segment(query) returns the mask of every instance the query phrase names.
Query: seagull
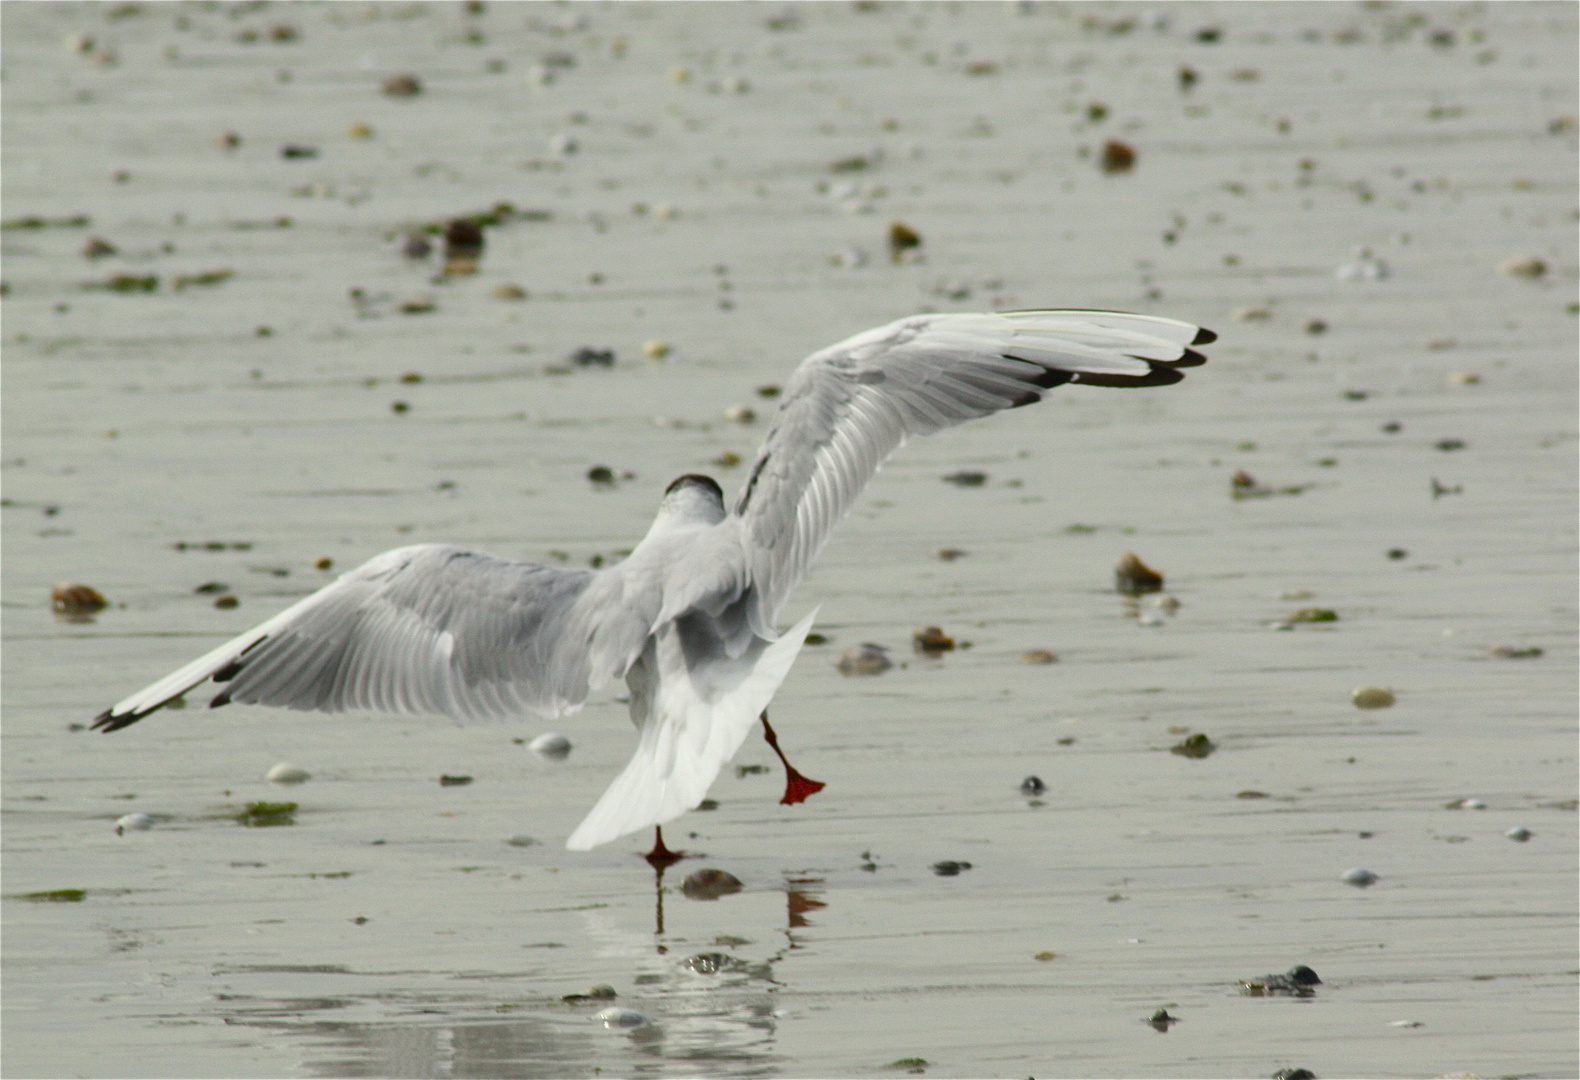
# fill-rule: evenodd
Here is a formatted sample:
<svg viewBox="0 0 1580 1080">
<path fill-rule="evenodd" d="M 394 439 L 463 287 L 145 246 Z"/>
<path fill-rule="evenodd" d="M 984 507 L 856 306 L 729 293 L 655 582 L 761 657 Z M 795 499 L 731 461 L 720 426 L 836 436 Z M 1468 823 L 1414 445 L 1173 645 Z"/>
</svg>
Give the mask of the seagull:
<svg viewBox="0 0 1580 1080">
<path fill-rule="evenodd" d="M 650 861 L 658 870 L 680 856 L 664 847 L 661 826 L 696 807 L 757 722 L 788 772 L 783 804 L 796 804 L 823 787 L 792 769 L 767 718 L 767 708 L 806 639 L 817 610 L 777 633 L 780 612 L 841 519 L 886 459 L 908 439 L 1039 400 L 1056 386 L 1153 387 L 1175 383 L 1206 358 L 1192 347 L 1216 340 L 1213 332 L 1169 318 L 1104 311 L 1034 310 L 997 313 L 921 313 L 860 334 L 810 355 L 793 374 L 744 484 L 728 509 L 720 486 L 707 475 L 685 474 L 668 485 L 650 530 L 623 562 L 597 570 L 546 567 L 442 543 L 407 546 L 377 555 L 338 580 L 104 711 L 91 726 L 108 733 L 125 728 L 209 682 L 222 685 L 209 707 L 239 702 L 330 713 L 356 709 L 403 714 L 442 714 L 458 720 L 562 716 L 577 711 L 602 685 L 623 677 L 639 742 L 632 759 L 565 842 L 570 850 L 586 850 L 647 827 L 656 828 Z"/>
</svg>

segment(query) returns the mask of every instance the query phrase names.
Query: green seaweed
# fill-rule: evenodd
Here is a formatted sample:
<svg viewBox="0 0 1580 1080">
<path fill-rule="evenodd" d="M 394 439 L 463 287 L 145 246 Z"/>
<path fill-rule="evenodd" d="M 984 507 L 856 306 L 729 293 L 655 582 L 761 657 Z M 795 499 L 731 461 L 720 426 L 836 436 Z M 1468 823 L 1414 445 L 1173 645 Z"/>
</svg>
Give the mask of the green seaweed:
<svg viewBox="0 0 1580 1080">
<path fill-rule="evenodd" d="M 20 898 L 35 902 L 82 902 L 86 896 L 86 890 L 69 888 L 23 894 Z"/>
</svg>

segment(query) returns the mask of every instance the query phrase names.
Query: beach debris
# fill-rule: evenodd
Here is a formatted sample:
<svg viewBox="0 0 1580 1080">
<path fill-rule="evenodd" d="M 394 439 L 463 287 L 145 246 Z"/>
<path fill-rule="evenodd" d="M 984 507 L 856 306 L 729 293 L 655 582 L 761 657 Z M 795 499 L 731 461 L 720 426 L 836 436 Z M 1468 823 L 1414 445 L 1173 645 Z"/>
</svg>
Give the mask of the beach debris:
<svg viewBox="0 0 1580 1080">
<path fill-rule="evenodd" d="M 419 260 L 427 258 L 431 252 L 432 246 L 428 238 L 420 233 L 413 233 L 407 236 L 402 246 L 402 252 L 408 259 Z"/>
<path fill-rule="evenodd" d="M 145 275 L 115 274 L 101 282 L 86 283 L 83 288 L 89 290 L 100 290 L 126 294 L 141 293 L 152 293 L 158 290 L 158 275 Z"/>
<path fill-rule="evenodd" d="M 117 254 L 117 249 L 108 242 L 98 237 L 91 237 L 84 243 L 81 253 L 85 258 L 94 259 Z"/>
<path fill-rule="evenodd" d="M 937 656 L 944 652 L 954 650 L 956 646 L 955 640 L 945 634 L 939 626 L 918 627 L 913 633 L 912 638 L 913 647 L 916 652 L 930 656 Z"/>
<path fill-rule="evenodd" d="M 1475 385 L 1481 383 L 1481 377 L 1478 373 L 1454 371 L 1446 373 L 1444 379 L 1445 385 L 1456 386 L 1462 386 Z"/>
<path fill-rule="evenodd" d="M 34 902 L 82 902 L 87 894 L 87 890 L 67 888 L 22 894 L 20 898 Z"/>
<path fill-rule="evenodd" d="M 1442 452 L 1454 452 L 1465 448 L 1467 444 L 1463 440 L 1455 438 L 1443 438 L 1434 443 L 1434 448 Z"/>
<path fill-rule="evenodd" d="M 567 133 L 560 133 L 550 139 L 548 147 L 550 153 L 558 157 L 568 157 L 577 153 L 580 147 L 577 139 Z"/>
<path fill-rule="evenodd" d="M 527 291 L 520 286 L 513 283 L 505 283 L 497 286 L 491 291 L 491 296 L 495 299 L 505 301 L 518 301 L 525 300 L 528 296 Z"/>
<path fill-rule="evenodd" d="M 466 218 L 459 218 L 447 223 L 444 232 L 445 249 L 444 254 L 446 274 L 459 276 L 476 272 L 476 262 L 481 257 L 485 243 L 482 227 L 476 221 Z"/>
<path fill-rule="evenodd" d="M 1487 648 L 1488 655 L 1495 658 L 1510 659 L 1524 659 L 1540 657 L 1543 653 L 1543 649 L 1539 647 L 1516 647 L 1505 645 L 1498 645 Z"/>
<path fill-rule="evenodd" d="M 273 783 L 283 785 L 294 785 L 302 783 L 311 778 L 311 774 L 306 770 L 294 764 L 287 762 L 280 762 L 270 768 L 266 774 L 265 779 Z"/>
<path fill-rule="evenodd" d="M 884 646 L 873 643 L 864 643 L 844 652 L 835 663 L 842 676 L 874 676 L 889 670 L 893 665 L 887 655 L 887 650 Z"/>
<path fill-rule="evenodd" d="M 730 422 L 744 425 L 754 423 L 757 417 L 755 411 L 748 407 L 741 405 L 733 405 L 724 410 L 723 417 Z"/>
<path fill-rule="evenodd" d="M 1104 173 L 1113 174 L 1129 172 L 1134 167 L 1136 156 L 1134 149 L 1127 143 L 1117 140 L 1106 140 L 1099 161 L 1099 167 Z"/>
<path fill-rule="evenodd" d="M 374 135 L 374 129 L 367 123 L 356 122 L 349 125 L 346 130 L 345 134 L 346 138 L 360 140 L 371 139 Z"/>
<path fill-rule="evenodd" d="M 387 96 L 399 98 L 413 97 L 419 95 L 423 88 L 420 80 L 415 75 L 407 74 L 398 74 L 386 78 L 381 85 L 381 92 Z"/>
<path fill-rule="evenodd" d="M 1425 1027 L 1424 1022 L 1414 1020 L 1403 1019 L 1389 1022 L 1390 1027 L 1411 1029 Z"/>
<path fill-rule="evenodd" d="M 783 389 L 777 384 L 765 384 L 759 386 L 755 389 L 755 393 L 760 397 L 766 399 L 775 399 L 779 397 Z"/>
<path fill-rule="evenodd" d="M 1357 867 L 1345 871 L 1340 877 L 1341 882 L 1362 889 L 1369 887 L 1379 880 L 1379 876 L 1367 869 Z"/>
<path fill-rule="evenodd" d="M 568 358 L 571 363 L 579 367 L 601 367 L 608 368 L 614 366 L 617 357 L 613 349 L 598 349 L 587 346 L 583 346 L 574 351 Z"/>
<path fill-rule="evenodd" d="M 926 1059 L 919 1057 L 904 1057 L 889 1063 L 884 1068 L 888 1070 L 904 1070 L 911 1074 L 923 1074 L 928 1064 Z"/>
<path fill-rule="evenodd" d="M 1045 783 L 1035 775 L 1028 775 L 1019 786 L 1020 794 L 1027 796 L 1039 796 L 1045 793 L 1047 789 Z"/>
<path fill-rule="evenodd" d="M 235 276 L 235 270 L 227 268 L 223 268 L 189 275 L 178 275 L 171 281 L 171 287 L 176 291 L 181 291 L 188 287 L 195 286 L 210 286 L 217 285 Z"/>
<path fill-rule="evenodd" d="M 1456 494 L 1462 494 L 1462 485 L 1456 484 L 1451 487 L 1443 484 L 1434 476 L 1430 482 L 1431 486 L 1430 488 L 1433 499 L 1446 495 Z"/>
<path fill-rule="evenodd" d="M 938 876 L 956 876 L 964 870 L 970 870 L 972 866 L 971 862 L 951 860 L 943 860 L 932 864 L 931 870 Z"/>
<path fill-rule="evenodd" d="M 1057 958 L 1057 954 L 1051 951 L 1045 950 L 1033 954 L 1033 959 L 1037 961 L 1044 962 L 1051 961 Z"/>
<path fill-rule="evenodd" d="M 968 554 L 964 549 L 952 547 L 943 547 L 936 549 L 932 553 L 934 557 L 946 562 L 951 562 Z"/>
<path fill-rule="evenodd" d="M 1528 828 L 1521 826 L 1516 826 L 1505 831 L 1504 836 L 1510 839 L 1521 843 L 1528 842 L 1535 834 Z"/>
<path fill-rule="evenodd" d="M 1347 281 L 1377 282 L 1387 279 L 1391 274 L 1391 269 L 1386 262 L 1373 256 L 1369 250 L 1363 248 L 1356 262 L 1340 265 L 1335 272 L 1335 277 L 1340 280 Z"/>
<path fill-rule="evenodd" d="M 1217 744 L 1213 743 L 1205 733 L 1196 733 L 1188 736 L 1179 743 L 1170 748 L 1170 753 L 1194 759 L 1204 759 L 1217 749 Z"/>
<path fill-rule="evenodd" d="M 712 460 L 712 464 L 721 468 L 733 468 L 739 466 L 742 460 L 739 455 L 731 451 L 723 451 L 720 455 Z"/>
<path fill-rule="evenodd" d="M 711 901 L 724 896 L 740 892 L 744 886 L 740 880 L 728 872 L 714 868 L 704 868 L 691 873 L 682 882 L 682 891 L 689 899 Z"/>
<path fill-rule="evenodd" d="M 505 841 L 509 846 L 525 848 L 537 845 L 538 841 L 533 837 L 527 834 L 514 834 Z"/>
<path fill-rule="evenodd" d="M 1312 987 L 1323 983 L 1313 969 L 1305 965 L 1296 965 L 1283 974 L 1271 974 L 1252 979 L 1238 980 L 1241 994 L 1247 996 L 1277 996 L 1310 997 L 1316 995 Z"/>
<path fill-rule="evenodd" d="M 613 1000 L 617 997 L 617 992 L 613 987 L 606 984 L 597 984 L 583 991 L 563 995 L 561 1000 L 570 1003 Z"/>
<path fill-rule="evenodd" d="M 1304 323 L 1303 328 L 1306 333 L 1313 336 L 1318 336 L 1323 334 L 1328 330 L 1329 326 L 1327 322 L 1321 319 L 1310 319 Z"/>
<path fill-rule="evenodd" d="M 232 130 L 226 130 L 214 136 L 213 141 L 216 146 L 224 150 L 235 150 L 241 145 L 242 139 L 238 133 Z"/>
<path fill-rule="evenodd" d="M 297 160 L 314 159 L 318 157 L 318 148 L 300 144 L 284 144 L 280 149 L 280 158 L 288 160 Z"/>
<path fill-rule="evenodd" d="M 1318 1080 L 1317 1076 L 1310 1070 L 1299 1067 L 1285 1067 L 1270 1075 L 1272 1080 Z"/>
<path fill-rule="evenodd" d="M 294 814 L 298 808 L 297 802 L 279 802 L 257 801 L 245 804 L 244 809 L 234 817 L 241 824 L 248 827 L 270 827 L 294 825 Z"/>
<path fill-rule="evenodd" d="M 1338 621 L 1338 616 L 1335 610 L 1315 607 L 1310 607 L 1297 610 L 1286 616 L 1284 620 L 1292 624 L 1311 623 L 1328 623 Z"/>
<path fill-rule="evenodd" d="M 612 469 L 603 465 L 596 465 L 588 469 L 586 476 L 589 481 L 597 485 L 612 486 L 616 483 L 616 476 Z"/>
<path fill-rule="evenodd" d="M 643 1026 L 650 1023 L 649 1018 L 640 1012 L 615 1006 L 601 1010 L 593 1015 L 592 1019 L 610 1029 L 629 1029 Z"/>
<path fill-rule="evenodd" d="M 973 470 L 963 470 L 943 477 L 944 481 L 963 488 L 970 487 L 980 487 L 986 484 L 989 476 L 984 472 Z"/>
<path fill-rule="evenodd" d="M 1166 1033 L 1172 1025 L 1179 1022 L 1179 1018 L 1173 1016 L 1167 1012 L 1166 1008 L 1159 1008 L 1145 1022 L 1158 1031 Z"/>
<path fill-rule="evenodd" d="M 1136 596 L 1161 591 L 1164 586 L 1164 578 L 1162 574 L 1148 567 L 1132 552 L 1125 552 L 1119 561 L 1115 569 L 1116 590 L 1123 595 Z"/>
<path fill-rule="evenodd" d="M 1142 613 L 1137 616 L 1138 625 L 1149 627 L 1159 627 L 1165 625 L 1165 619 L 1158 611 L 1151 611 Z"/>
<path fill-rule="evenodd" d="M 474 778 L 469 775 L 456 775 L 442 774 L 439 779 L 440 786 L 444 787 L 469 785 L 474 782 Z"/>
<path fill-rule="evenodd" d="M 1535 257 L 1518 257 L 1509 259 L 1498 266 L 1498 272 L 1509 276 L 1520 277 L 1534 280 L 1544 276 L 1548 269 L 1547 265 L 1542 259 Z"/>
<path fill-rule="evenodd" d="M 107 606 L 108 602 L 101 593 L 87 585 L 68 583 L 58 583 L 52 587 L 50 595 L 51 607 L 55 614 L 71 620 L 84 618 L 102 610 Z"/>
<path fill-rule="evenodd" d="M 1352 704 L 1357 708 L 1367 710 L 1387 708 L 1395 704 L 1396 698 L 1393 692 L 1387 688 L 1371 686 L 1357 687 L 1350 694 Z"/>
<path fill-rule="evenodd" d="M 1038 665 L 1052 664 L 1058 661 L 1057 655 L 1045 649 L 1036 649 L 1022 653 L 1018 658 L 1018 662 L 1025 664 Z"/>
<path fill-rule="evenodd" d="M 146 831 L 152 828 L 153 820 L 147 813 L 136 812 L 125 815 L 116 820 L 115 829 L 117 835 L 123 835 L 129 831 Z"/>
<path fill-rule="evenodd" d="M 1271 797 L 1267 793 L 1252 789 L 1248 789 L 1237 792 L 1235 797 L 1241 799 L 1263 799 Z"/>
<path fill-rule="evenodd" d="M 665 341 L 654 339 L 643 343 L 641 350 L 644 357 L 650 360 L 661 360 L 670 354 L 671 348 Z"/>
<path fill-rule="evenodd" d="M 893 221 L 889 226 L 887 240 L 892 262 L 899 263 L 905 251 L 922 247 L 922 237 L 918 233 L 900 221 Z"/>
<path fill-rule="evenodd" d="M 545 733 L 531 740 L 527 747 L 529 751 L 546 760 L 562 760 L 569 756 L 572 749 L 572 743 L 567 737 L 556 733 Z"/>
<path fill-rule="evenodd" d="M 1386 553 L 1387 558 L 1394 561 L 1399 561 L 1408 557 L 1409 553 L 1407 549 L 1399 548 L 1390 548 Z"/>
<path fill-rule="evenodd" d="M 1445 803 L 1445 809 L 1458 810 L 1484 810 L 1488 807 L 1484 801 L 1477 798 L 1463 798 Z"/>
</svg>

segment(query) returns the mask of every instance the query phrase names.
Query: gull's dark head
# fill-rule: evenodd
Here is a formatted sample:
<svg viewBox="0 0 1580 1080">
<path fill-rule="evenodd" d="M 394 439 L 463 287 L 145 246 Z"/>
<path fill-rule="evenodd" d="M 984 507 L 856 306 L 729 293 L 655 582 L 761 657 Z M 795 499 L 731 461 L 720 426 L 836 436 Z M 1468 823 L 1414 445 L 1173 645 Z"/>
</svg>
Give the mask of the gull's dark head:
<svg viewBox="0 0 1580 1080">
<path fill-rule="evenodd" d="M 722 489 L 712 478 L 701 474 L 685 474 L 674 480 L 666 489 L 660 512 L 667 512 L 694 519 L 701 519 L 713 523 L 723 520 L 725 514 Z"/>
</svg>

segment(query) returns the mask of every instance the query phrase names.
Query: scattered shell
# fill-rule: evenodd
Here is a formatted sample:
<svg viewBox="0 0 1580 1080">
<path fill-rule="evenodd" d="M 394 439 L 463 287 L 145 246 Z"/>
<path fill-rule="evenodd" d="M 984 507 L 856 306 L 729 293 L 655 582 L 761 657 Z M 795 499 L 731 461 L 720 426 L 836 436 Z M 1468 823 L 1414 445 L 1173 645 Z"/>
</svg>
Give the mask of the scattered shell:
<svg viewBox="0 0 1580 1080">
<path fill-rule="evenodd" d="M 1135 166 L 1136 154 L 1132 147 L 1120 140 L 1108 140 L 1104 144 L 1099 162 L 1099 166 L 1104 173 L 1112 174 L 1128 172 Z"/>
<path fill-rule="evenodd" d="M 1354 688 L 1351 693 L 1351 701 L 1355 707 L 1366 710 L 1388 708 L 1395 704 L 1396 699 L 1394 693 L 1390 689 L 1371 686 Z"/>
<path fill-rule="evenodd" d="M 152 818 L 146 813 L 137 812 L 122 816 L 115 822 L 115 830 L 118 835 L 123 835 L 129 831 L 146 831 L 152 828 Z"/>
<path fill-rule="evenodd" d="M 1019 786 L 1019 791 L 1025 796 L 1039 796 L 1047 790 L 1044 782 L 1038 777 L 1034 775 L 1028 775 Z"/>
<path fill-rule="evenodd" d="M 957 876 L 961 871 L 972 869 L 972 864 L 966 861 L 945 860 L 933 863 L 931 868 L 936 876 Z"/>
<path fill-rule="evenodd" d="M 943 561 L 949 562 L 965 556 L 968 553 L 963 549 L 951 547 L 944 547 L 933 550 L 933 556 Z"/>
<path fill-rule="evenodd" d="M 393 97 L 412 97 L 422 93 L 422 84 L 416 76 L 408 74 L 400 74 L 389 77 L 382 83 L 381 90 L 385 95 Z"/>
<path fill-rule="evenodd" d="M 1170 748 L 1170 753 L 1195 759 L 1200 759 L 1209 756 L 1217 747 L 1205 733 L 1197 733 L 1189 736 L 1174 746 Z"/>
<path fill-rule="evenodd" d="M 603 1024 L 607 1028 L 612 1029 L 641 1027 L 650 1023 L 649 1018 L 642 1014 L 633 1010 L 615 1007 L 611 1007 L 602 1010 L 593 1015 L 592 1019 Z"/>
<path fill-rule="evenodd" d="M 306 770 L 294 764 L 287 762 L 279 762 L 266 773 L 266 779 L 273 783 L 284 785 L 300 784 L 311 778 L 311 774 Z"/>
<path fill-rule="evenodd" d="M 716 900 L 723 896 L 740 892 L 743 886 L 740 880 L 728 872 L 712 868 L 704 868 L 696 871 L 686 877 L 682 884 L 682 892 L 689 898 L 696 900 Z"/>
<path fill-rule="evenodd" d="M 1386 262 L 1366 255 L 1355 263 L 1341 265 L 1335 270 L 1335 275 L 1339 280 L 1376 282 L 1387 279 L 1392 272 Z"/>
<path fill-rule="evenodd" d="M 1412 1020 L 1395 1020 L 1387 1026 L 1399 1028 L 1416 1028 L 1425 1027 L 1424 1022 Z"/>
<path fill-rule="evenodd" d="M 527 847 L 534 846 L 539 842 L 533 837 L 526 834 L 514 834 L 505 841 L 508 845 L 516 847 Z"/>
<path fill-rule="evenodd" d="M 986 484 L 988 477 L 986 473 L 974 470 L 965 470 L 941 477 L 945 481 L 959 487 L 980 487 Z"/>
<path fill-rule="evenodd" d="M 1498 266 L 1498 271 L 1506 275 L 1534 279 L 1540 278 L 1546 274 L 1548 267 L 1542 259 L 1534 257 L 1521 257 L 1508 260 Z"/>
<path fill-rule="evenodd" d="M 518 301 L 526 299 L 528 294 L 524 288 L 512 283 L 506 283 L 495 287 L 490 294 L 496 299 L 506 301 Z"/>
<path fill-rule="evenodd" d="M 662 359 L 670 353 L 670 346 L 664 341 L 655 339 L 644 342 L 641 348 L 642 353 L 647 359 L 654 360 Z"/>
<path fill-rule="evenodd" d="M 739 405 L 733 405 L 725 410 L 723 414 L 724 418 L 732 423 L 747 424 L 753 423 L 756 419 L 755 411 L 745 406 Z"/>
<path fill-rule="evenodd" d="M 1535 835 L 1532 831 L 1522 826 L 1518 826 L 1508 829 L 1503 835 L 1512 840 L 1523 843 L 1528 841 Z"/>
<path fill-rule="evenodd" d="M 912 640 L 915 651 L 927 655 L 935 656 L 943 652 L 952 650 L 956 647 L 954 639 L 944 634 L 941 628 L 936 626 L 919 627 L 913 633 Z"/>
<path fill-rule="evenodd" d="M 555 733 L 547 733 L 534 738 L 528 745 L 528 749 L 539 757 L 550 760 L 562 760 L 570 754 L 572 747 L 571 741 L 565 736 Z"/>
<path fill-rule="evenodd" d="M 1019 662 L 1025 664 L 1051 664 L 1058 661 L 1057 655 L 1047 650 L 1037 649 L 1022 653 L 1018 658 Z"/>
<path fill-rule="evenodd" d="M 1504 645 L 1492 646 L 1487 650 L 1489 655 L 1496 658 L 1516 659 L 1533 658 L 1539 657 L 1544 653 L 1540 647 L 1528 647 L 1520 648 Z"/>
<path fill-rule="evenodd" d="M 1141 614 L 1138 618 L 1138 625 L 1150 627 L 1159 627 L 1165 625 L 1165 620 L 1162 615 L 1154 611 Z"/>
<path fill-rule="evenodd" d="M 606 984 L 597 984 L 581 992 L 562 995 L 562 1001 L 573 1003 L 589 1001 L 612 1000 L 617 997 L 617 993 L 613 987 Z"/>
<path fill-rule="evenodd" d="M 1476 798 L 1463 798 L 1445 803 L 1445 809 L 1464 810 L 1486 810 L 1487 804 L 1483 801 Z"/>
<path fill-rule="evenodd" d="M 1348 870 L 1340 876 L 1341 882 L 1360 888 L 1367 888 L 1379 880 L 1379 876 L 1367 869 L 1357 867 Z"/>
<path fill-rule="evenodd" d="M 1122 557 L 1116 567 L 1116 590 L 1122 594 L 1134 596 L 1161 591 L 1164 585 L 1163 575 L 1147 567 L 1134 553 L 1126 552 Z"/>
<path fill-rule="evenodd" d="M 884 646 L 872 643 L 864 643 L 843 653 L 836 662 L 836 666 L 840 673 L 847 676 L 860 675 L 870 676 L 880 674 L 894 666 L 886 655 L 887 651 Z"/>
<path fill-rule="evenodd" d="M 91 587 L 79 584 L 59 583 L 52 588 L 50 596 L 52 609 L 56 614 L 71 617 L 79 617 L 93 614 L 104 609 L 108 603 L 104 596 Z"/>
</svg>

